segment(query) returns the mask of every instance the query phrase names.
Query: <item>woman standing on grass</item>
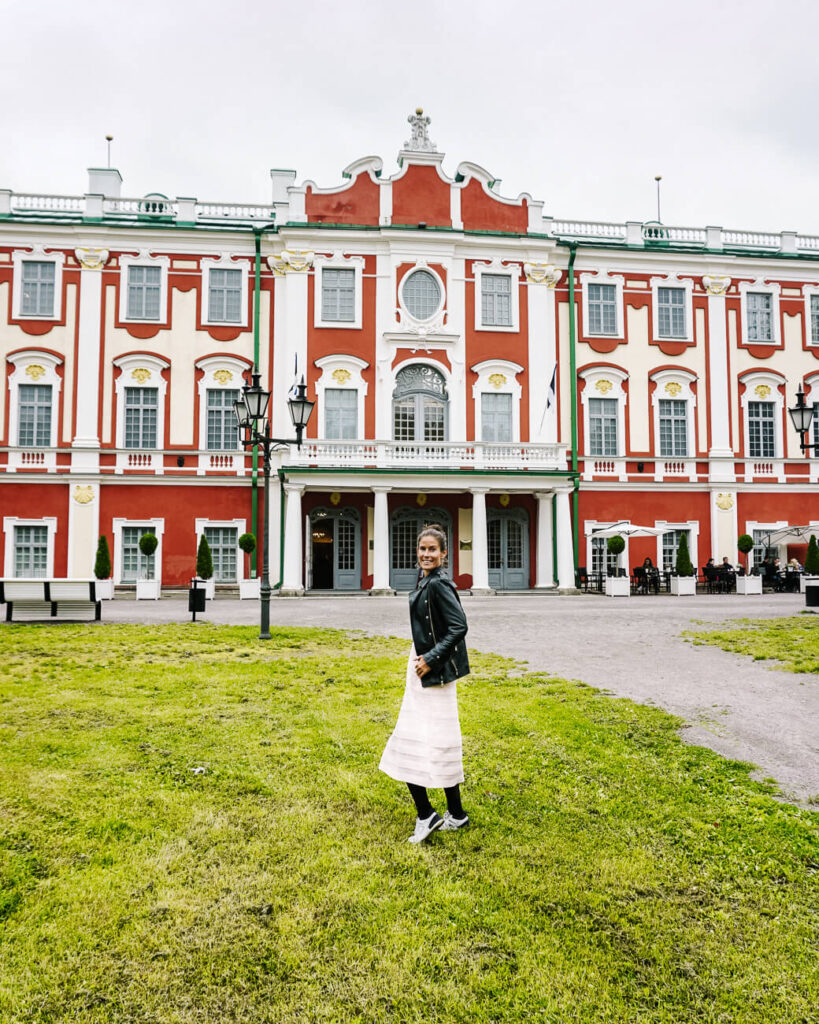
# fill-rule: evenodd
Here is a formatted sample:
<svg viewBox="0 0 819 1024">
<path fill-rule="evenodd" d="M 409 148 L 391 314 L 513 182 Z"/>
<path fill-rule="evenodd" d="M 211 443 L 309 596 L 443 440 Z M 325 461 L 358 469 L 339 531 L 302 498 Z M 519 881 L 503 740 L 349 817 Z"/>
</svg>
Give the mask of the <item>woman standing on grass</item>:
<svg viewBox="0 0 819 1024">
<path fill-rule="evenodd" d="M 467 622 L 454 585 L 441 570 L 447 551 L 446 537 L 440 525 L 434 524 L 424 528 L 417 538 L 417 554 L 421 573 L 415 590 L 409 595 L 410 619 L 413 642 L 409 657 L 405 691 L 396 726 L 386 745 L 379 768 L 392 778 L 407 783 L 417 810 L 415 829 L 408 842 L 421 843 L 438 829 L 452 831 L 468 825 L 470 820 L 462 807 L 459 786 L 463 779 L 462 749 L 455 680 L 470 671 L 464 638 L 467 632 Z M 426 787 L 444 788 L 448 809 L 442 818 L 431 805 Z"/>
</svg>

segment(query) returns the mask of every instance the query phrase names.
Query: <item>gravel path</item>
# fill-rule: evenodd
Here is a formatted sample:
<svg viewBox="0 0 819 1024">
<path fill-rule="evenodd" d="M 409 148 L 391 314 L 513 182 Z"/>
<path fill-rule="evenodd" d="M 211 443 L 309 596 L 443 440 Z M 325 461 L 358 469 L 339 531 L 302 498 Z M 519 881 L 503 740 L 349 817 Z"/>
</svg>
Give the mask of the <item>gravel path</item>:
<svg viewBox="0 0 819 1024">
<path fill-rule="evenodd" d="M 575 679 L 645 704 L 652 704 L 676 714 L 687 723 L 680 734 L 689 743 L 703 745 L 727 757 L 751 762 L 759 767 L 755 776 L 775 778 L 786 799 L 803 804 L 819 794 L 819 675 L 795 674 L 708 646 L 695 646 L 679 636 L 686 629 L 714 628 L 732 618 L 774 618 L 797 614 L 805 607 L 801 595 L 766 595 L 760 598 L 719 595 L 674 598 L 666 595 L 613 600 L 600 596 L 522 595 L 463 598 L 470 626 L 468 643 L 477 649 L 526 661 L 532 668 Z M 354 628 L 377 634 L 408 637 L 406 599 L 363 596 L 276 598 L 271 603 L 271 624 Z M 186 604 L 174 597 L 157 602 L 118 600 L 104 605 L 103 620 L 110 622 L 175 622 L 187 620 Z M 259 621 L 256 602 L 219 599 L 209 603 L 205 621 L 229 624 L 253 624 Z"/>
</svg>

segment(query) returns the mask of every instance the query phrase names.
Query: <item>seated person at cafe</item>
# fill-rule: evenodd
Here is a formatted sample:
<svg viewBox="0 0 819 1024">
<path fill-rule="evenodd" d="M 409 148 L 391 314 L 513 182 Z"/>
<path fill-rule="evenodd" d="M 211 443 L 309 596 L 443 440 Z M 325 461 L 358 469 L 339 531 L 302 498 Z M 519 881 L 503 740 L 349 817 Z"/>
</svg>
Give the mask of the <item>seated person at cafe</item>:
<svg viewBox="0 0 819 1024">
<path fill-rule="evenodd" d="M 650 556 L 646 556 L 642 567 L 645 573 L 647 581 L 647 586 L 650 587 L 657 593 L 659 592 L 659 569 L 655 567 Z"/>
</svg>

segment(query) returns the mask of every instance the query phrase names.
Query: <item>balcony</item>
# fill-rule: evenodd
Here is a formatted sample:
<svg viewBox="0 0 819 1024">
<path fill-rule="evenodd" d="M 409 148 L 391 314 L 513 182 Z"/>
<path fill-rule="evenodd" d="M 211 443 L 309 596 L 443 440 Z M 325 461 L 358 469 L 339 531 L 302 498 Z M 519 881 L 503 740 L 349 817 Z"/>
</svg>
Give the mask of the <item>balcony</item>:
<svg viewBox="0 0 819 1024">
<path fill-rule="evenodd" d="M 541 471 L 567 471 L 567 446 L 555 444 L 528 444 L 520 443 L 496 444 L 479 442 L 415 443 L 388 441 L 341 441 L 307 440 L 299 450 L 293 445 L 282 461 L 292 466 L 404 469 L 422 470 L 426 469 L 498 471 L 536 470 Z"/>
</svg>

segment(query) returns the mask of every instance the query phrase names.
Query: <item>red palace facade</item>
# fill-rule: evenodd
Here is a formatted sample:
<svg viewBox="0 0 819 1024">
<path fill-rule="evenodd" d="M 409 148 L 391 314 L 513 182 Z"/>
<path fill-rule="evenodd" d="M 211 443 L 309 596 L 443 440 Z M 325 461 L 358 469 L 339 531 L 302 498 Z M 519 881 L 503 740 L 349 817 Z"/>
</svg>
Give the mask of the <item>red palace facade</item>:
<svg viewBox="0 0 819 1024">
<path fill-rule="evenodd" d="M 736 557 L 736 537 L 819 521 L 819 460 L 802 453 L 786 412 L 800 383 L 810 403 L 819 402 L 819 237 L 634 223 L 610 224 L 554 220 L 529 194 L 504 199 L 492 174 L 467 161 L 450 177 L 418 110 L 394 174 L 385 175 L 379 157 L 364 157 L 346 168 L 338 188 L 296 183 L 295 171 L 272 170 L 272 202 L 262 207 L 161 196 L 123 199 L 119 171 L 91 169 L 89 192 L 81 197 L 0 193 L 0 516 L 3 577 L 91 577 L 98 535 L 108 537 L 117 585 L 152 576 L 167 587 L 188 585 L 202 533 L 210 539 L 218 584 L 240 584 L 256 576 L 255 560 L 239 551 L 237 538 L 269 517 L 272 578 L 284 595 L 313 590 L 393 592 L 408 589 L 415 579 L 415 536 L 422 523 L 439 521 L 450 535 L 449 567 L 458 586 L 474 591 L 573 588 L 576 566 L 601 569 L 607 555 L 594 530 L 620 520 L 662 528 L 661 536 L 629 540 L 622 564 L 669 564 L 685 531 L 694 564 Z M 268 508 L 264 507 L 258 463 L 240 448 L 232 405 L 255 364 L 270 390 L 274 435 L 290 436 L 286 396 L 297 373 L 316 402 L 305 444 L 276 453 Z M 137 545 L 145 531 L 158 535 L 157 553 L 146 559 Z"/>
</svg>

